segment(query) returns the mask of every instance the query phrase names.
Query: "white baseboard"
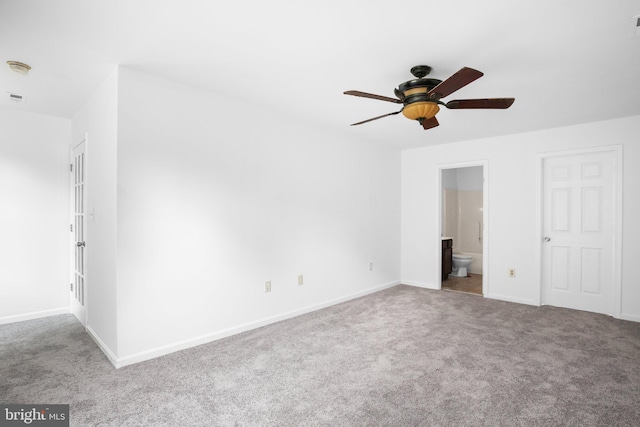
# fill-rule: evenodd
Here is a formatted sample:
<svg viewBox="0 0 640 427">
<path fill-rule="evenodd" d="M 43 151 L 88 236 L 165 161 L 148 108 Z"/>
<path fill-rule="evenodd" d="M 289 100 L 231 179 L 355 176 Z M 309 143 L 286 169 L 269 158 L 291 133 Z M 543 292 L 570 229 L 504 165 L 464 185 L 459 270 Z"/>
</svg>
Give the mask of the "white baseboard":
<svg viewBox="0 0 640 427">
<path fill-rule="evenodd" d="M 540 304 L 533 300 L 526 299 L 507 296 L 502 295 L 498 294 L 489 293 L 484 295 L 485 298 L 500 300 L 510 302 L 528 305 L 535 306 L 540 306 Z"/>
<path fill-rule="evenodd" d="M 117 367 L 117 358 L 115 354 L 111 350 L 99 337 L 96 333 L 90 326 L 86 326 L 86 330 L 89 335 L 94 341 L 106 356 L 113 365 Z"/>
<path fill-rule="evenodd" d="M 60 308 L 53 309 L 15 315 L 10 316 L 0 317 L 0 325 L 30 320 L 52 316 L 56 315 L 65 314 L 70 312 L 69 306 Z"/>
<path fill-rule="evenodd" d="M 640 322 L 640 316 L 631 314 L 622 313 L 620 317 L 620 319 L 625 320 L 637 322 Z"/>
<path fill-rule="evenodd" d="M 250 322 L 234 327 L 193 338 L 174 343 L 148 350 L 131 355 L 119 358 L 114 357 L 107 347 L 94 335 L 94 339 L 116 368 L 120 368 L 129 365 L 149 360 L 175 352 L 204 344 L 254 329 L 315 311 L 370 294 L 376 292 L 399 285 L 401 281 L 394 281 L 372 288 L 320 303 Z"/>
<path fill-rule="evenodd" d="M 440 288 L 433 284 L 422 282 L 408 280 L 404 280 L 400 282 L 405 285 L 423 288 L 430 289 L 439 290 Z"/>
</svg>

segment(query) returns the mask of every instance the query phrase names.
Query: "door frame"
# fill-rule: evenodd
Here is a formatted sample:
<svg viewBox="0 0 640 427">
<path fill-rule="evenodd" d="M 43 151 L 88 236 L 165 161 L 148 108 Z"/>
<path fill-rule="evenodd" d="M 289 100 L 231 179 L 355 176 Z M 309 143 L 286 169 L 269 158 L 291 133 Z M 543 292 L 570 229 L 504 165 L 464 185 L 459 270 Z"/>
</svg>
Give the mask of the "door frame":
<svg viewBox="0 0 640 427">
<path fill-rule="evenodd" d="M 436 193 L 437 197 L 435 204 L 439 221 L 436 241 L 438 246 L 437 252 L 438 267 L 436 270 L 437 275 L 433 282 L 437 284 L 436 290 L 442 289 L 442 247 L 441 238 L 443 230 L 442 229 L 442 202 L 443 194 L 442 171 L 446 169 L 453 169 L 482 166 L 483 168 L 483 228 L 482 232 L 483 244 L 483 257 L 482 266 L 483 270 L 482 279 L 482 292 L 484 297 L 490 294 L 489 247 L 489 241 L 488 237 L 490 228 L 489 223 L 489 160 L 477 160 L 475 161 L 470 161 L 441 164 L 437 166 L 437 177 L 436 181 L 438 186 Z"/>
<path fill-rule="evenodd" d="M 537 295 L 537 305 L 543 305 L 543 260 L 544 216 L 544 161 L 549 158 L 574 155 L 613 152 L 614 156 L 614 174 L 613 178 L 614 194 L 614 220 L 613 269 L 613 318 L 621 318 L 622 258 L 623 213 L 622 209 L 623 183 L 623 145 L 608 145 L 593 147 L 539 153 L 537 157 L 537 174 L 536 209 L 537 236 L 535 249 L 536 259 L 536 272 L 539 291 Z"/>
<path fill-rule="evenodd" d="M 69 211 L 70 235 L 69 239 L 70 243 L 69 275 L 70 283 L 75 285 L 75 248 L 76 244 L 75 237 L 75 231 L 71 228 L 75 222 L 74 197 L 74 175 L 75 171 L 70 171 L 69 178 L 69 193 L 70 197 L 69 204 Z M 84 143 L 84 154 L 85 158 L 84 165 L 84 190 L 83 201 L 85 205 L 85 221 L 83 233 L 84 241 L 88 242 L 88 204 L 87 200 L 89 175 L 87 172 L 88 146 L 88 133 L 85 133 L 81 141 L 71 147 L 69 151 L 69 164 L 73 166 L 74 160 L 74 150 Z M 85 247 L 84 256 L 84 301 L 82 318 L 78 318 L 73 309 L 74 293 L 76 291 L 70 289 L 69 296 L 69 310 L 86 329 L 88 323 L 89 303 L 88 268 L 88 251 Z"/>
</svg>

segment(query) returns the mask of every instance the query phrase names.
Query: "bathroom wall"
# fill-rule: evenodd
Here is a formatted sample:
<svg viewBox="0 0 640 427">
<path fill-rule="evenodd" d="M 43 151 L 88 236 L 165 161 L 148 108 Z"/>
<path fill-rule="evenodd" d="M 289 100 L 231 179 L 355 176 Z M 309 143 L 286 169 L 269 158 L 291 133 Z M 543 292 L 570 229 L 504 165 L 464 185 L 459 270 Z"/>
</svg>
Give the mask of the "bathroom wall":
<svg viewBox="0 0 640 427">
<path fill-rule="evenodd" d="M 450 169 L 442 170 L 443 199 L 442 232 L 443 236 L 452 237 L 454 253 L 463 253 L 473 255 L 473 259 L 469 272 L 482 275 L 482 257 L 483 247 L 481 238 L 482 234 L 483 220 L 483 170 L 482 166 Z"/>
<path fill-rule="evenodd" d="M 458 240 L 457 231 L 458 217 L 458 212 L 459 208 L 458 203 L 457 176 L 456 169 L 444 169 L 442 172 L 442 228 L 441 227 L 443 237 L 450 237 L 454 239 L 454 245 Z"/>
</svg>

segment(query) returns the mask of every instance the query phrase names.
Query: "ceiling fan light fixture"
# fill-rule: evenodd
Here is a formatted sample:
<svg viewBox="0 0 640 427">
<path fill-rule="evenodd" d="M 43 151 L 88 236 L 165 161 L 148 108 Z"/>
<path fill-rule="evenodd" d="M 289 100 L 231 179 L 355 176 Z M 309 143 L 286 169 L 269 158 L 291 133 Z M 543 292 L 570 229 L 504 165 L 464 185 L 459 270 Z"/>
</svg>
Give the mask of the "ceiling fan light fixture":
<svg viewBox="0 0 640 427">
<path fill-rule="evenodd" d="M 402 112 L 404 116 L 412 120 L 429 119 L 433 118 L 439 111 L 439 107 L 437 103 L 433 102 L 415 102 L 405 106 Z"/>
<path fill-rule="evenodd" d="M 7 63 L 12 71 L 26 76 L 31 68 L 30 66 L 21 62 L 15 61 L 7 61 Z"/>
</svg>

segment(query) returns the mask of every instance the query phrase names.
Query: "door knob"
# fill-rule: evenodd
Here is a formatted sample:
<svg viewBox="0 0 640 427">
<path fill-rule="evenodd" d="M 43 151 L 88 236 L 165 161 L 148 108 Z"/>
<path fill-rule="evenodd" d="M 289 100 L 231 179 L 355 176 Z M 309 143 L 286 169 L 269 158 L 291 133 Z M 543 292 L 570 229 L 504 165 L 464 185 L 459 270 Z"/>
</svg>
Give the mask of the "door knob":
<svg viewBox="0 0 640 427">
<path fill-rule="evenodd" d="M 78 247 L 85 247 L 85 243 L 84 241 L 82 242 L 77 242 L 76 245 Z"/>
<path fill-rule="evenodd" d="M 551 240 L 551 238 L 549 237 L 544 237 L 544 241 L 546 242 L 550 242 Z"/>
</svg>

